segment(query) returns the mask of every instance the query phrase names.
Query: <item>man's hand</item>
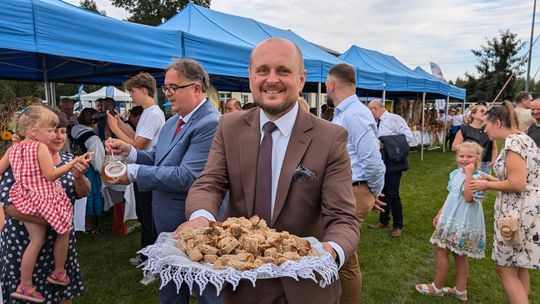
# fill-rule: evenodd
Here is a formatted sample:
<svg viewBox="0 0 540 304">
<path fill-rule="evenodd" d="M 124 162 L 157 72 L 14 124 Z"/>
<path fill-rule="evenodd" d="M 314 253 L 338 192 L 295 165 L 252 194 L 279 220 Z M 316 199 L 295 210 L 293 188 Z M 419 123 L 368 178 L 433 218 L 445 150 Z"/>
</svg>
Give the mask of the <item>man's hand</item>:
<svg viewBox="0 0 540 304">
<path fill-rule="evenodd" d="M 107 152 L 116 155 L 127 157 L 132 147 L 128 144 L 123 141 L 118 139 L 108 138 L 105 142 L 105 147 Z"/>
<path fill-rule="evenodd" d="M 385 207 L 387 204 L 381 201 L 380 199 L 384 197 L 385 195 L 381 193 L 378 197 L 375 197 L 375 201 L 374 205 L 372 209 L 373 212 L 382 213 L 380 212 L 384 213 L 386 211 L 382 208 Z"/>
<path fill-rule="evenodd" d="M 180 232 L 189 227 L 194 228 L 209 227 L 210 221 L 206 218 L 201 216 L 192 220 L 185 222 L 178 227 L 175 232 L 173 238 L 178 239 L 178 236 Z"/>
<path fill-rule="evenodd" d="M 111 131 L 112 132 L 116 134 L 118 132 L 119 128 L 118 123 L 118 118 L 117 120 L 118 115 L 115 116 L 111 115 L 109 111 L 106 111 L 107 123 Z"/>
<path fill-rule="evenodd" d="M 106 182 L 113 185 L 126 185 L 130 184 L 129 177 L 128 179 L 127 171 L 125 174 L 121 176 L 108 181 Z"/>
<path fill-rule="evenodd" d="M 327 242 L 323 242 L 322 245 L 323 245 L 323 249 L 329 253 L 330 253 L 335 262 L 337 255 L 337 254 L 331 245 Z"/>
</svg>

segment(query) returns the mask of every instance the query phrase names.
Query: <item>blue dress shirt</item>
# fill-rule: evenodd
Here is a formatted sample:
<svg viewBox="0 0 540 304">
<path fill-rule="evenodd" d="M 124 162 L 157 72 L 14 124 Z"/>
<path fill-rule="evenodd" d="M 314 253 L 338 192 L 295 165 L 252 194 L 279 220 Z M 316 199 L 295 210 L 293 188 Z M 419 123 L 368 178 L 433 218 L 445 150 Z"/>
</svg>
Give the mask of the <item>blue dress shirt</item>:
<svg viewBox="0 0 540 304">
<path fill-rule="evenodd" d="M 345 128 L 348 132 L 348 142 L 347 146 L 350 155 L 352 171 L 352 182 L 365 181 L 373 194 L 377 197 L 381 192 L 384 185 L 385 166 L 380 153 L 377 127 L 373 115 L 365 105 L 361 103 L 356 95 L 351 95 L 340 103 L 334 110 L 334 117 L 332 122 Z"/>
</svg>

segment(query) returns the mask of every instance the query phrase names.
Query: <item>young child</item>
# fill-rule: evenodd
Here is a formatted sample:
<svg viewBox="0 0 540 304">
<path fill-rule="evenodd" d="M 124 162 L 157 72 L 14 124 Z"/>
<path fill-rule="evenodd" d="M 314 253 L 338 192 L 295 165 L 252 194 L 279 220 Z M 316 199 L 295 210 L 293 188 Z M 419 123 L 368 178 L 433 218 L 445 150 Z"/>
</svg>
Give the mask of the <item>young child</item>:
<svg viewBox="0 0 540 304">
<path fill-rule="evenodd" d="M 61 185 L 57 179 L 71 170 L 77 162 L 86 163 L 91 159 L 91 154 L 86 154 L 76 158 L 63 166 L 56 168 L 46 144 L 55 137 L 55 128 L 58 123 L 58 117 L 53 112 L 42 106 L 29 106 L 20 112 L 17 124 L 14 142 L 0 161 L 0 175 L 11 165 L 15 181 L 9 193 L 12 202 L 19 212 L 30 215 L 41 216 L 57 233 L 54 248 L 54 270 L 46 280 L 50 283 L 62 286 L 69 286 L 70 280 L 64 268 L 68 248 L 69 234 L 72 223 L 72 205 Z M 29 222 L 23 222 L 29 234 L 29 243 L 23 254 L 21 262 L 21 281 L 16 290 L 11 296 L 16 299 L 40 303 L 44 301 L 44 297 L 38 292 L 32 282 L 32 276 L 34 265 L 44 243 L 47 226 Z"/>
<path fill-rule="evenodd" d="M 448 187 L 449 194 L 443 206 L 433 220 L 433 224 L 436 228 L 430 240 L 435 245 L 436 267 L 435 280 L 430 284 L 420 284 L 415 286 L 416 290 L 423 295 L 442 296 L 449 293 L 462 301 L 467 301 L 467 293 L 466 289 L 468 268 L 467 257 L 478 258 L 483 258 L 486 241 L 485 237 L 486 233 L 482 206 L 483 192 L 472 193 L 469 184 L 471 180 L 478 179 L 482 173 L 478 171 L 482 158 L 482 147 L 474 142 L 464 142 L 459 145 L 456 155 L 456 160 L 460 168 L 451 172 Z M 456 283 L 454 288 L 443 287 L 449 270 L 449 252 L 453 254 L 455 263 Z"/>
</svg>

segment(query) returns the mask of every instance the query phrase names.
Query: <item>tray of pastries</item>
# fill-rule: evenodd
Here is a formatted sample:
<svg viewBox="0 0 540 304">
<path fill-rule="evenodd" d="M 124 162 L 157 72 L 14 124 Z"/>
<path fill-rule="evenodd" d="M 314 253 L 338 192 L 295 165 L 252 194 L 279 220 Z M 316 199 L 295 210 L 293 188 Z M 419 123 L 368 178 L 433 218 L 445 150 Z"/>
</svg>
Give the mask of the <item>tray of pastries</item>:
<svg viewBox="0 0 540 304">
<path fill-rule="evenodd" d="M 314 237 L 299 237 L 285 231 L 279 232 L 267 226 L 266 222 L 257 216 L 248 219 L 243 217 L 237 218 L 229 218 L 222 222 L 213 222 L 209 227 L 192 229 L 188 228 L 176 235 L 172 233 L 161 233 L 155 243 L 138 251 L 147 256 L 148 260 L 142 266 L 145 273 L 157 275 L 161 278 L 161 287 L 171 281 L 175 282 L 178 288 L 185 282 L 191 289 L 197 283 L 201 292 L 209 282 L 220 291 L 225 283 L 230 283 L 235 289 L 241 279 L 250 280 L 254 286 L 257 280 L 264 279 L 287 277 L 295 279 L 310 279 L 316 282 L 323 288 L 338 279 L 338 268 L 331 255 L 324 250 L 321 243 Z"/>
<path fill-rule="evenodd" d="M 215 269 L 225 269 L 229 267 L 242 271 L 258 268 L 265 264 L 270 263 L 278 266 L 289 260 L 295 261 L 299 260 L 304 256 L 319 256 L 318 251 L 312 247 L 310 241 L 286 232 L 278 232 L 274 229 L 269 228 L 264 220 L 255 215 L 249 219 L 243 217 L 237 218 L 233 217 L 221 222 L 212 222 L 209 228 L 187 229 L 183 230 L 178 236 L 179 240 L 177 246 L 184 253 L 194 262 L 207 263 Z"/>
</svg>

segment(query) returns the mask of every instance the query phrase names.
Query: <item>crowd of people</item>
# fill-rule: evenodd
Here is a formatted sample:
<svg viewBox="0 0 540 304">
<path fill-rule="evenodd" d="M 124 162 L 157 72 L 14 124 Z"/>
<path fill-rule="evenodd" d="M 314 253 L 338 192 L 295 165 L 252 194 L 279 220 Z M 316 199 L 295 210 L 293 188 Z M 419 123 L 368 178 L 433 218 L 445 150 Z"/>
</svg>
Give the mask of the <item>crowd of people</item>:
<svg viewBox="0 0 540 304">
<path fill-rule="evenodd" d="M 173 115 L 168 120 L 154 99 L 157 87 L 155 79 L 148 73 L 138 73 L 124 84 L 136 105 L 125 122 L 114 109 L 114 100 L 107 98 L 96 101 L 95 108 L 84 109 L 75 117 L 71 99 L 60 100 L 59 111 L 33 104 L 18 113 L 17 136 L 12 147 L 0 161 L 2 200 L 0 211 L 0 230 L 4 224 L 4 210 L 7 215 L 0 246 L 0 295 L 9 303 L 20 300 L 42 303 L 67 303 L 84 292 L 74 242 L 72 206 L 76 198 L 87 197 L 86 233 L 97 233 L 96 218 L 108 207 L 122 202 L 125 191 L 134 191 L 137 217 L 141 227 L 140 248 L 153 244 L 160 233 L 209 226 L 211 222 L 224 218 L 259 215 L 271 228 L 301 236 L 315 236 L 335 261 L 339 271 L 339 280 L 323 288 L 312 280 L 287 278 L 258 280 L 256 286 L 243 280 L 234 288 L 229 283 L 218 293 L 210 283 L 203 291 L 172 281 L 159 288 L 159 303 L 189 303 L 190 295 L 195 294 L 202 303 L 359 303 L 362 279 L 357 252 L 363 222 L 371 210 L 381 212 L 379 222 L 369 227 L 377 230 L 392 227 L 389 237 L 400 238 L 404 231 L 403 207 L 400 196 L 400 183 L 403 172 L 409 168 L 407 158 L 413 135 L 404 118 L 388 111 L 382 101 L 374 100 L 365 106 L 356 95 L 356 69 L 346 64 L 338 64 L 329 70 L 326 81 L 327 103 L 326 120 L 311 115 L 307 103 L 300 98 L 307 77 L 300 48 L 286 39 L 272 38 L 257 44 L 250 55 L 249 82 L 254 101 L 243 106 L 234 97 L 225 102 L 222 116 L 208 98 L 209 77 L 200 63 L 189 59 L 178 59 L 166 68 L 162 90 L 170 104 Z M 430 240 L 435 245 L 436 269 L 434 282 L 414 286 L 421 294 L 438 296 L 451 295 L 465 302 L 469 297 L 467 291 L 468 257 L 482 258 L 487 245 L 482 202 L 485 191 L 498 191 L 495 207 L 493 255 L 502 284 L 510 303 L 526 303 L 530 288 L 528 269 L 540 269 L 540 169 L 538 141 L 540 124 L 540 101 L 519 93 L 516 110 L 508 102 L 488 108 L 484 103 L 472 106 L 470 120 L 453 109 L 448 120 L 452 149 L 456 151 L 457 168 L 450 173 L 447 199 L 433 220 L 435 230 Z M 124 171 L 113 179 L 107 178 L 105 169 L 114 157 L 122 157 L 127 164 Z M 455 257 L 456 287 L 445 287 L 450 252 Z M 128 261 L 138 266 L 148 258 L 139 254 Z M 498 152 L 496 140 L 504 141 L 504 148 Z M 530 116 L 528 125 L 523 122 L 524 112 Z M 157 278 L 150 276 L 140 282 L 148 283 Z M 71 153 L 63 152 L 67 142 Z"/>
</svg>

